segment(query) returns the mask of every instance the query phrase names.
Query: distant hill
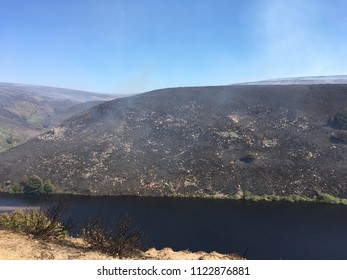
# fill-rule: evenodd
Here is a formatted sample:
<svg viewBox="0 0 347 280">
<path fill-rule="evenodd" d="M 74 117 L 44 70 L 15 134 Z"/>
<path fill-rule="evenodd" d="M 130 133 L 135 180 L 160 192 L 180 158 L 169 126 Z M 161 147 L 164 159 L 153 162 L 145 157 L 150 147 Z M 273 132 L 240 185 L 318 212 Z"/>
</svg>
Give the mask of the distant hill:
<svg viewBox="0 0 347 280">
<path fill-rule="evenodd" d="M 0 152 L 9 148 L 10 146 L 14 146 L 25 142 L 29 139 L 43 132 L 46 128 L 51 127 L 64 119 L 88 109 L 106 100 L 117 98 L 117 96 L 87 92 L 57 88 L 40 86 L 24 85 L 5 83 L 0 83 Z M 6 141 L 11 136 L 13 140 L 13 144 L 9 145 Z"/>
<path fill-rule="evenodd" d="M 59 100 L 72 100 L 77 102 L 98 101 L 110 100 L 115 98 L 115 96 L 110 94 L 95 93 L 91 92 L 69 89 L 60 88 L 44 86 L 34 85 L 30 85 L 10 83 L 0 83 L 0 94 L 17 95 L 34 96 L 39 96 L 47 98 L 51 98 Z"/>
<path fill-rule="evenodd" d="M 347 84 L 347 75 L 337 75 L 333 76 L 323 76 L 301 77 L 286 78 L 278 79 L 273 79 L 258 81 L 242 83 L 240 84 L 247 85 L 291 85 L 298 84 L 296 85 L 303 84 L 309 85 L 316 84 Z"/>
<path fill-rule="evenodd" d="M 51 179 L 59 192 L 102 195 L 201 195 L 244 194 L 249 191 L 254 194 L 305 195 L 312 197 L 319 191 L 347 198 L 347 154 L 346 143 L 337 139 L 346 131 L 330 124 L 347 108 L 347 85 L 339 84 L 312 85 L 243 85 L 163 89 L 103 103 L 62 122 L 51 130 L 24 144 L 0 154 L 0 185 L 19 182 L 23 176 L 35 174 L 44 179 Z"/>
</svg>

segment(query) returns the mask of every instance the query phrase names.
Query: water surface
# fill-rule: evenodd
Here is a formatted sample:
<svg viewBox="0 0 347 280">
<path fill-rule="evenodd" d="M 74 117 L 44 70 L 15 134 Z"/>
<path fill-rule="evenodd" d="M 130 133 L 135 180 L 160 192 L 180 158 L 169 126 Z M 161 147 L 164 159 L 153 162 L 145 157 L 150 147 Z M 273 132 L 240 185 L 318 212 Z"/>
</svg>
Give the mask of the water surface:
<svg viewBox="0 0 347 280">
<path fill-rule="evenodd" d="M 347 259 L 347 206 L 339 205 L 328 205 L 312 203 L 256 202 L 204 199 L 176 198 L 113 197 L 94 197 L 63 195 L 55 195 L 47 201 L 61 200 L 68 204 L 70 208 L 68 214 L 74 221 L 73 234 L 77 233 L 79 228 L 89 216 L 103 216 L 111 222 L 119 220 L 127 214 L 132 218 L 134 225 L 142 227 L 147 237 L 147 246 L 159 248 L 171 247 L 175 250 L 210 251 L 214 250 L 223 253 L 237 252 L 242 255 L 247 251 L 246 258 L 251 259 Z M 37 196 L 29 196 L 0 194 L 0 209 L 23 208 L 30 206 L 39 206 L 48 198 Z"/>
</svg>

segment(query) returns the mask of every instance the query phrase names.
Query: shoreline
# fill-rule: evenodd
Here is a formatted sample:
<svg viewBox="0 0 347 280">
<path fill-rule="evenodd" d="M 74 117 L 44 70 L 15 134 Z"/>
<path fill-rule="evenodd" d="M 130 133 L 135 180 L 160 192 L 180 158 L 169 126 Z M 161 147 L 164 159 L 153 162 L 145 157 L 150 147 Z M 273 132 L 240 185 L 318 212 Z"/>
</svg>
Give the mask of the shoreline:
<svg viewBox="0 0 347 280">
<path fill-rule="evenodd" d="M 310 197 L 303 195 L 291 195 L 283 196 L 272 194 L 257 195 L 247 192 L 240 194 L 229 195 L 223 194 L 215 194 L 211 195 L 207 194 L 193 194 L 189 195 L 183 194 L 170 194 L 157 196 L 153 195 L 143 195 L 139 194 L 135 195 L 125 194 L 107 194 L 86 194 L 62 192 L 57 192 L 50 194 L 38 194 L 44 196 L 67 195 L 79 196 L 92 197 L 127 197 L 142 198 L 140 197 L 149 198 L 176 198 L 199 199 L 226 200 L 242 201 L 261 202 L 281 202 L 294 203 L 298 202 L 315 203 L 329 204 L 338 205 L 343 205 L 347 206 L 347 198 L 341 198 L 325 193 L 317 191 L 317 195 L 314 197 Z M 0 193 L 12 195 L 25 195 L 36 196 L 37 194 L 16 193 L 12 193 L 7 191 L 0 190 Z"/>
</svg>

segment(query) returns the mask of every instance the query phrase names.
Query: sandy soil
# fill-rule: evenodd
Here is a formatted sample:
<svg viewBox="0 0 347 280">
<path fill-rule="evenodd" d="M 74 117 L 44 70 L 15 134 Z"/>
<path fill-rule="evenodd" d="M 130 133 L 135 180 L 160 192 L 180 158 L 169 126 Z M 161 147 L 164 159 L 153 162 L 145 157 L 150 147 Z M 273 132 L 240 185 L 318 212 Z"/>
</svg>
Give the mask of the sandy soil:
<svg viewBox="0 0 347 280">
<path fill-rule="evenodd" d="M 33 239 L 26 235 L 0 230 L 0 260 L 100 260 L 115 259 L 109 256 L 89 249 L 84 243 L 82 239 L 76 238 L 67 238 L 63 240 L 55 242 L 38 241 Z M 240 259 L 240 257 L 236 254 L 225 255 L 214 252 L 209 253 L 203 252 L 180 251 L 176 252 L 169 248 L 158 250 L 152 248 L 142 253 L 142 256 L 136 259 L 163 260 L 219 260 Z"/>
</svg>

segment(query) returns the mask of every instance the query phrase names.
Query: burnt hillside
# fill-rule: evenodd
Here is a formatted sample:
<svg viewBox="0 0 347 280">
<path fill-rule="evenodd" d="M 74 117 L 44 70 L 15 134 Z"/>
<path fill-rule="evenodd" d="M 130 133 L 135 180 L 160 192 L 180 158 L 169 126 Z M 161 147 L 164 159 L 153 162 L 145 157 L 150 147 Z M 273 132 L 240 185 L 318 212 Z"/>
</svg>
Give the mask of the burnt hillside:
<svg viewBox="0 0 347 280">
<path fill-rule="evenodd" d="M 60 192 L 103 195 L 151 195 L 241 194 L 249 191 L 255 194 L 276 194 L 280 195 L 299 194 L 314 196 L 317 190 L 347 198 L 347 150 L 344 142 L 333 141 L 341 131 L 328 125 L 333 115 L 347 108 L 347 85 L 235 85 L 233 86 L 181 88 L 159 90 L 103 103 L 65 121 L 48 132 L 29 142 L 0 154 L 0 181 L 4 188 L 6 181 L 17 182 L 25 175 L 36 174 L 45 179 L 51 179 Z"/>
</svg>

